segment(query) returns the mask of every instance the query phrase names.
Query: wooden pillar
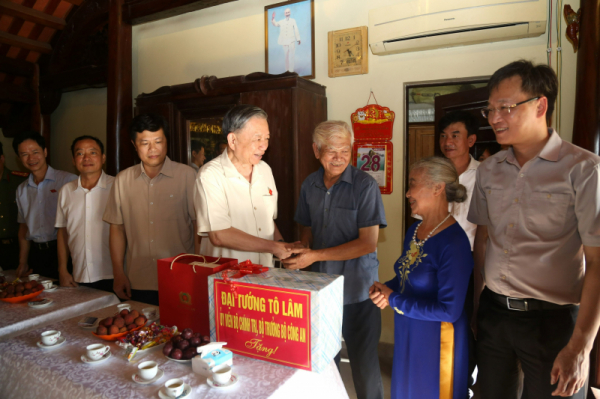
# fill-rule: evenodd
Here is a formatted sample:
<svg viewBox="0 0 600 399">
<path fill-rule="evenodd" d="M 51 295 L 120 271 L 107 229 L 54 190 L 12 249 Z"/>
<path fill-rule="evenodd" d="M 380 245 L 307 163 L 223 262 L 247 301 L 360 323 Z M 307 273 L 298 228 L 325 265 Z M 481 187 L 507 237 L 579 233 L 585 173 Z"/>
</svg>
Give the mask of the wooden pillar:
<svg viewBox="0 0 600 399">
<path fill-rule="evenodd" d="M 600 154 L 600 0 L 581 0 L 581 16 L 579 36 L 579 49 L 577 59 L 576 94 L 573 135 L 573 143 L 594 153 Z"/>
<path fill-rule="evenodd" d="M 129 137 L 129 127 L 132 117 L 132 25 L 124 21 L 123 14 L 123 0 L 109 0 L 109 29 L 108 42 L 109 48 L 108 63 L 107 100 L 107 172 L 114 176 L 120 171 L 134 164 L 133 150 Z"/>
</svg>

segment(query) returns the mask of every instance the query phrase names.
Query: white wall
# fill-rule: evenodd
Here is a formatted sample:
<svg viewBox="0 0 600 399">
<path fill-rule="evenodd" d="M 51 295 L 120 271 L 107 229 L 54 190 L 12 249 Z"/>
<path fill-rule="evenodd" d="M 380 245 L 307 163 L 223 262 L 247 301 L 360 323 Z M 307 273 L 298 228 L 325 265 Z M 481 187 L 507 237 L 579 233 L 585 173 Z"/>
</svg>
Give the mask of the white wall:
<svg viewBox="0 0 600 399">
<path fill-rule="evenodd" d="M 89 135 L 97 137 L 106 145 L 106 115 L 107 111 L 106 88 L 100 89 L 90 89 L 64 93 L 59 106 L 52 115 L 51 120 L 51 164 L 54 168 L 78 174 L 72 162 L 72 156 L 70 148 L 73 140 L 81 135 Z"/>
<path fill-rule="evenodd" d="M 338 78 L 327 78 L 327 31 L 368 25 L 368 10 L 396 3 L 400 0 L 315 0 L 316 82 L 327 86 L 328 118 L 349 121 L 351 112 L 365 105 L 372 88 L 380 104 L 387 106 L 397 113 L 394 131 L 394 193 L 383 196 L 389 227 L 382 232 L 379 243 L 380 277 L 384 281 L 393 277 L 392 265 L 399 256 L 402 241 L 403 195 L 404 152 L 403 87 L 404 83 L 464 77 L 488 76 L 501 66 L 521 58 L 529 59 L 537 63 L 545 63 L 547 36 L 488 44 L 378 57 L 369 54 L 369 74 Z M 272 0 L 243 0 L 165 20 L 134 27 L 133 34 L 133 95 L 152 92 L 162 86 L 192 82 L 203 75 L 222 77 L 246 74 L 257 71 L 264 71 L 264 6 L 276 2 Z M 561 135 L 570 142 L 572 134 L 575 73 L 575 56 L 563 33 L 563 101 Z M 393 319 L 391 310 L 384 313 L 382 341 L 393 342 Z M 551 64 L 556 65 L 555 51 Z M 556 38 L 556 31 L 553 27 L 552 36 Z"/>
</svg>

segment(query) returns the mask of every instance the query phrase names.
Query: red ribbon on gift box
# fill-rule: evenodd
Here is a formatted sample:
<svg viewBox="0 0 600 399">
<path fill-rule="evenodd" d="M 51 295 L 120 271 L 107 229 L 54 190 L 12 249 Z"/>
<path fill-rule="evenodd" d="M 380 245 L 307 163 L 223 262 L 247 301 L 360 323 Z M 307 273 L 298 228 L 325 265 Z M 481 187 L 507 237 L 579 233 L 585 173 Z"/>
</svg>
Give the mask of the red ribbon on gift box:
<svg viewBox="0 0 600 399">
<path fill-rule="evenodd" d="M 224 281 L 230 284 L 230 289 L 236 299 L 237 299 L 237 295 L 236 288 L 235 284 L 230 279 L 238 279 L 246 275 L 251 274 L 259 274 L 265 272 L 270 269 L 261 265 L 254 264 L 249 260 L 245 260 L 247 261 L 242 262 L 237 265 L 230 268 L 222 271 L 221 275 Z M 237 270 L 237 273 L 230 276 L 228 272 Z"/>
</svg>

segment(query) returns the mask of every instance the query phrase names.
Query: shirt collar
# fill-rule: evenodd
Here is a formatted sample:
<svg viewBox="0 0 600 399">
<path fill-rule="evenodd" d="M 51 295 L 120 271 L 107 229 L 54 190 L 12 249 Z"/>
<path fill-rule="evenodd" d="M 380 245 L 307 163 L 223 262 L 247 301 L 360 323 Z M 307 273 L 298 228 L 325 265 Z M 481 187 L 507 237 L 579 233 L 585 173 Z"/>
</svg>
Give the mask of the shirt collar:
<svg viewBox="0 0 600 399">
<path fill-rule="evenodd" d="M 220 161 L 222 166 L 224 170 L 225 177 L 229 178 L 242 176 L 242 175 L 231 161 L 228 155 L 229 147 L 220 155 Z M 252 172 L 252 183 L 256 182 L 255 178 L 262 176 L 258 168 L 254 164 Z"/>
<path fill-rule="evenodd" d="M 173 163 L 168 156 L 165 159 L 165 160 L 159 173 L 164 175 L 168 177 L 174 177 L 173 172 Z M 143 174 L 147 176 L 143 167 L 143 163 L 141 161 L 138 167 L 134 170 L 134 179 L 138 178 Z"/>
<path fill-rule="evenodd" d="M 539 157 L 548 161 L 555 162 L 559 160 L 560 151 L 562 144 L 562 140 L 558 134 L 553 128 L 549 128 L 548 131 L 550 137 L 548 141 L 545 145 L 541 152 L 540 151 Z"/>
<path fill-rule="evenodd" d="M 467 170 L 476 170 L 478 167 L 480 163 L 480 162 L 476 160 L 470 155 L 470 162 L 468 166 Z"/>
<path fill-rule="evenodd" d="M 548 133 L 550 136 L 547 142 L 542 149 L 538 155 L 539 158 L 543 159 L 548 161 L 555 162 L 559 160 L 560 151 L 562 144 L 562 140 L 558 134 L 553 128 L 549 128 Z M 512 164 L 517 164 L 516 158 L 512 146 L 505 152 L 504 156 L 503 156 L 498 159 L 498 163 L 506 161 Z"/>
<path fill-rule="evenodd" d="M 353 185 L 352 166 L 349 164 L 341 175 L 337 182 L 334 185 L 342 181 Z M 317 179 L 313 184 L 318 187 L 326 189 L 324 181 L 324 169 L 322 165 L 318 171 Z"/>
<path fill-rule="evenodd" d="M 93 187 L 90 191 L 98 187 L 104 189 L 106 189 L 107 186 L 106 181 L 106 175 L 104 171 L 102 169 L 101 175 L 95 187 Z M 77 186 L 72 190 L 74 191 L 78 189 L 84 189 L 81 185 L 81 176 L 79 176 Z"/>
<path fill-rule="evenodd" d="M 43 181 L 50 180 L 50 181 L 54 181 L 56 180 L 56 176 L 55 169 L 48 165 L 48 168 Z M 30 173 L 28 182 L 29 184 L 30 185 L 35 187 L 36 185 L 34 182 L 34 177 L 33 173 Z"/>
</svg>

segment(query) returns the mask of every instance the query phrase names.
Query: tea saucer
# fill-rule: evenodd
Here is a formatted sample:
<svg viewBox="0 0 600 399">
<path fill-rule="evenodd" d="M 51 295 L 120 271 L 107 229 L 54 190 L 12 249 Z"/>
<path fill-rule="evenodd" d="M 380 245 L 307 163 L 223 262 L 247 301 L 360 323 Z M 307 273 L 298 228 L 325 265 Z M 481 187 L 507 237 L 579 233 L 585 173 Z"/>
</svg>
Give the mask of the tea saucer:
<svg viewBox="0 0 600 399">
<path fill-rule="evenodd" d="M 145 385 L 146 384 L 150 384 L 155 382 L 162 378 L 164 374 L 164 371 L 159 368 L 155 377 L 149 380 L 146 380 L 141 377 L 138 373 L 133 374 L 132 377 L 133 381 L 139 384 Z"/>
<path fill-rule="evenodd" d="M 220 384 L 214 381 L 213 380 L 212 376 L 207 378 L 207 382 L 211 387 L 216 388 L 226 388 L 230 387 L 234 385 L 239 381 L 239 377 L 234 373 L 232 373 L 230 380 L 225 384 Z"/>
<path fill-rule="evenodd" d="M 43 349 L 52 349 L 60 346 L 66 342 L 66 338 L 63 336 L 62 335 L 54 345 L 47 345 L 40 341 L 37 342 L 37 346 Z"/>
<path fill-rule="evenodd" d="M 35 302 L 28 302 L 28 306 L 34 308 L 42 308 L 46 307 L 50 305 L 54 302 L 53 300 L 45 299 L 44 298 L 45 303 L 39 304 Z"/>
<path fill-rule="evenodd" d="M 183 399 L 189 397 L 192 392 L 192 387 L 191 389 L 190 385 L 184 383 L 184 389 L 183 393 L 179 396 L 178 395 L 177 399 Z M 175 398 L 167 394 L 164 387 L 162 387 L 158 392 L 158 394 L 159 398 L 164 399 L 175 399 Z"/>
<path fill-rule="evenodd" d="M 105 355 L 100 358 L 101 359 L 95 360 L 89 359 L 86 355 L 82 355 L 81 358 L 81 360 L 85 363 L 93 364 L 102 362 L 106 360 L 111 357 L 111 353 L 109 350 Z"/>
<path fill-rule="evenodd" d="M 58 285 L 54 284 L 53 284 L 51 288 L 44 289 L 44 292 L 50 292 L 55 291 L 58 287 Z"/>
</svg>

